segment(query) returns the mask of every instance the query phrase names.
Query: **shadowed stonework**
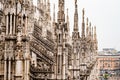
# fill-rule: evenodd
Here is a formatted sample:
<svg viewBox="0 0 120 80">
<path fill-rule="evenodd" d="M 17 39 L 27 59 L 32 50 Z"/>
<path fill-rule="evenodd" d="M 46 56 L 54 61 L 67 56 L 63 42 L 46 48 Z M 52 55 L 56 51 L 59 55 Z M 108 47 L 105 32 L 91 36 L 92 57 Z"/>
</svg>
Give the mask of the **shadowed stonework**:
<svg viewBox="0 0 120 80">
<path fill-rule="evenodd" d="M 65 0 L 59 0 L 58 3 L 58 11 L 57 20 L 56 22 L 55 15 L 55 7 L 54 5 L 53 16 L 53 21 L 51 18 L 50 11 L 50 4 L 49 0 L 38 0 L 37 3 L 37 7 L 33 5 L 33 4 L 32 0 L 4 0 L 0 1 L 0 80 L 94 80 L 91 76 L 91 72 L 96 62 L 97 48 L 98 50 L 97 44 L 96 31 L 96 27 L 92 27 L 91 23 L 86 18 L 86 24 L 85 21 L 85 11 L 83 8 L 82 13 L 82 26 L 78 24 L 78 15 L 77 0 L 75 0 L 75 10 L 74 15 L 70 15 L 74 17 L 74 21 L 73 19 L 74 25 L 72 35 L 73 36 L 70 36 L 69 17 L 68 12 L 68 8 L 67 10 L 67 14 L 63 13 L 65 12 L 64 8 L 65 4 Z M 81 33 L 79 32 L 79 28 L 81 28 Z M 34 14 L 36 13 L 37 11 L 39 15 Z"/>
</svg>

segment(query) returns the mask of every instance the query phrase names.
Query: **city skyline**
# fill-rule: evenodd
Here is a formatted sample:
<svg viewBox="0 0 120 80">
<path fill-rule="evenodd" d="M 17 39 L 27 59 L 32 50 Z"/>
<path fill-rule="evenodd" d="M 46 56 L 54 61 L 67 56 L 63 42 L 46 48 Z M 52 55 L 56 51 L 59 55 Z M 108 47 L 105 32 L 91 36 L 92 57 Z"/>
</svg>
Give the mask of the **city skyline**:
<svg viewBox="0 0 120 80">
<path fill-rule="evenodd" d="M 119 24 L 120 16 L 119 17 L 120 11 L 119 9 L 120 5 L 120 1 L 118 0 L 104 0 L 106 1 L 102 0 L 78 0 L 78 5 L 79 21 L 79 30 L 81 34 L 82 17 L 81 19 L 82 15 L 82 10 L 84 7 L 85 11 L 85 18 L 87 18 L 88 17 L 90 22 L 92 23 L 92 26 L 96 26 L 97 30 L 98 46 L 98 50 L 100 51 L 104 48 L 115 48 L 116 50 L 120 50 L 120 39 L 118 35 L 120 34 L 119 30 L 120 28 L 119 29 L 120 22 Z M 70 18 L 69 17 L 70 21 L 70 31 L 71 33 L 69 34 L 72 34 L 73 29 L 73 25 L 74 19 L 73 20 L 74 10 L 74 0 L 68 1 L 70 0 L 65 0 L 65 10 L 66 12 L 67 7 L 69 11 L 68 11 Z M 57 7 L 58 1 L 56 0 L 50 0 L 51 4 L 51 12 L 53 12 L 53 6 L 55 3 L 56 13 L 56 18 L 57 16 L 57 11 L 58 5 Z M 54 13 L 51 13 L 51 17 L 53 14 Z"/>
</svg>

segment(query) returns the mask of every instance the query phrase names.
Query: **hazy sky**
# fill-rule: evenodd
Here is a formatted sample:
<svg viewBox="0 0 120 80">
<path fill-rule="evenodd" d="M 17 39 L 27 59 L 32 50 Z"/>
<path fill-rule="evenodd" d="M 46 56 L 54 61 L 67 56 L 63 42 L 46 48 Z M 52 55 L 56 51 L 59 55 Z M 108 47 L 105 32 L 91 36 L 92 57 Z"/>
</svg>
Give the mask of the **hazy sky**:
<svg viewBox="0 0 120 80">
<path fill-rule="evenodd" d="M 77 0 L 78 2 L 79 19 L 79 29 L 81 34 L 81 21 L 82 13 L 81 13 L 83 8 L 85 8 L 85 17 L 88 17 L 90 22 L 92 23 L 92 26 L 96 25 L 97 30 L 98 46 L 99 50 L 102 50 L 102 48 L 114 48 L 118 50 L 120 50 L 120 0 Z M 73 23 L 74 19 L 73 21 L 74 11 L 74 0 L 65 0 L 65 11 L 67 7 L 69 9 L 70 23 L 70 27 L 72 33 L 73 27 Z M 51 12 L 54 12 L 52 11 L 53 7 L 54 2 L 56 6 L 56 15 L 57 17 L 58 0 L 50 0 L 51 4 Z M 52 16 L 52 13 L 51 14 Z"/>
</svg>

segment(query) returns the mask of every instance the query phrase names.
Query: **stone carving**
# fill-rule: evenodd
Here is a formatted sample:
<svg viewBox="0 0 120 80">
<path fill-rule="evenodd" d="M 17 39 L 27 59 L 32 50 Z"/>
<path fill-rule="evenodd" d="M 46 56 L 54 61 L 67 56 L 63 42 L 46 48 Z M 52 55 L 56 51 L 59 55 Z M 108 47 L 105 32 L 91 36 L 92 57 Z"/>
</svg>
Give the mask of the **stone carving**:
<svg viewBox="0 0 120 80">
<path fill-rule="evenodd" d="M 69 31 L 70 33 L 69 21 L 69 17 L 67 14 L 67 19 L 65 19 L 65 13 L 64 8 L 65 4 L 64 0 L 59 0 L 58 5 L 58 12 L 57 23 L 55 20 L 55 10 L 54 13 L 54 18 L 53 22 L 51 19 L 50 8 L 50 4 L 49 0 L 45 1 L 46 0 L 39 0 L 38 5 L 39 6 L 34 6 L 32 0 L 3 0 L 1 1 L 0 1 L 3 5 L 3 9 L 1 10 L 0 11 L 0 27 L 2 27 L 0 31 L 0 59 L 4 64 L 4 74 L 1 74 L 1 69 L 0 72 L 0 79 L 9 80 L 13 79 L 20 80 L 31 80 L 29 79 L 38 80 L 43 80 L 41 79 L 48 80 L 68 80 L 66 79 L 75 80 L 80 80 L 80 77 L 84 79 L 88 71 L 90 74 L 91 70 L 94 65 L 93 59 L 94 53 L 97 53 L 97 45 L 96 32 L 96 28 L 93 36 L 93 28 L 91 31 L 91 23 L 89 26 L 87 20 L 87 28 L 85 28 L 84 14 L 85 12 L 83 9 L 82 31 L 81 36 L 78 29 L 78 21 L 77 0 L 75 0 L 75 6 L 74 23 L 74 27 L 72 35 L 72 39 L 71 37 Z M 37 11 L 38 15 L 35 15 Z M 68 10 L 67 13 L 68 15 Z M 34 57 L 33 55 L 34 52 Z M 19 74 L 16 73 L 21 73 Z"/>
</svg>

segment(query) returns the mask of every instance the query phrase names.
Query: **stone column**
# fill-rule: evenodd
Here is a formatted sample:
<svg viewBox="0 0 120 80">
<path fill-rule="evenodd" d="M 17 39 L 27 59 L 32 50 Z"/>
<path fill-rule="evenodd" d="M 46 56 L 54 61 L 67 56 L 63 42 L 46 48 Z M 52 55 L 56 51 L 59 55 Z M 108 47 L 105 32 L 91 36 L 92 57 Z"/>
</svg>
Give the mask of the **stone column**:
<svg viewBox="0 0 120 80">
<path fill-rule="evenodd" d="M 27 75 L 26 80 L 29 80 L 29 67 L 30 63 L 29 65 L 29 59 L 27 59 L 26 64 L 27 64 L 26 69 L 26 77 Z"/>
<path fill-rule="evenodd" d="M 5 58 L 4 63 L 4 80 L 6 80 L 7 74 L 6 76 L 7 72 L 7 62 Z"/>
<path fill-rule="evenodd" d="M 29 80 L 29 60 L 27 59 L 25 59 L 25 67 L 24 71 L 25 69 L 24 73 L 25 71 L 24 80 Z"/>
<path fill-rule="evenodd" d="M 12 34 L 12 14 L 10 14 L 10 34 Z"/>
<path fill-rule="evenodd" d="M 22 76 L 23 72 L 22 74 L 23 68 L 23 62 L 19 59 L 17 59 L 16 64 L 16 76 Z"/>
<path fill-rule="evenodd" d="M 26 60 L 25 58 L 24 65 L 25 65 L 24 68 L 24 80 L 26 80 Z"/>
<path fill-rule="evenodd" d="M 29 43 L 28 42 L 24 43 L 26 44 L 26 48 L 25 57 L 25 72 L 24 70 L 25 74 L 25 80 L 29 80 L 29 71 L 30 67 L 28 66 L 30 66 L 29 62 L 30 64 L 29 56 L 30 56 L 29 52 L 30 54 L 29 49 Z"/>
<path fill-rule="evenodd" d="M 4 61 L 4 80 L 7 80 L 7 65 L 8 67 L 7 62 L 7 54 L 6 56 L 7 52 L 7 43 L 5 44 L 5 48 Z"/>
<path fill-rule="evenodd" d="M 9 57 L 9 63 L 8 74 L 8 80 L 11 80 L 11 61 Z"/>
<path fill-rule="evenodd" d="M 25 35 L 25 24 L 26 26 L 25 21 L 26 23 L 25 19 L 27 18 L 23 19 L 24 18 L 24 14 L 23 14 L 21 19 L 22 29 L 22 34 Z M 23 26 L 23 24 L 24 24 L 24 25 Z"/>
<path fill-rule="evenodd" d="M 22 15 L 21 20 L 22 32 L 23 35 L 25 35 L 25 20 L 23 19 L 24 15 Z M 24 25 L 23 26 L 23 24 L 24 24 Z"/>
<path fill-rule="evenodd" d="M 65 57 L 66 59 L 65 51 L 63 54 L 63 58 L 62 71 L 63 71 L 62 74 L 62 79 L 65 80 L 66 76 L 66 73 L 65 75 L 66 71 L 66 67 L 65 69 L 66 62 Z"/>
<path fill-rule="evenodd" d="M 27 32 L 27 26 L 28 28 L 27 21 L 27 17 L 26 15 L 25 24 L 25 35 L 29 34 Z"/>
<path fill-rule="evenodd" d="M 15 22 L 15 14 L 14 16 L 14 20 L 13 24 L 14 22 L 13 27 L 13 34 L 15 34 L 16 30 L 15 26 L 16 28 L 15 24 L 16 20 Z"/>
<path fill-rule="evenodd" d="M 6 16 L 6 34 L 8 34 L 8 13 Z"/>
<path fill-rule="evenodd" d="M 62 55 L 60 55 L 60 68 L 59 66 L 60 72 L 60 79 L 62 79 L 62 68 L 63 70 L 62 65 Z M 62 53 L 62 52 L 61 51 L 61 53 Z"/>
<path fill-rule="evenodd" d="M 74 73 L 73 71 L 74 67 L 74 54 L 72 52 L 71 57 L 71 61 L 72 65 L 70 69 L 71 73 L 71 79 L 73 79 Z"/>
</svg>

